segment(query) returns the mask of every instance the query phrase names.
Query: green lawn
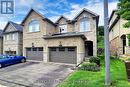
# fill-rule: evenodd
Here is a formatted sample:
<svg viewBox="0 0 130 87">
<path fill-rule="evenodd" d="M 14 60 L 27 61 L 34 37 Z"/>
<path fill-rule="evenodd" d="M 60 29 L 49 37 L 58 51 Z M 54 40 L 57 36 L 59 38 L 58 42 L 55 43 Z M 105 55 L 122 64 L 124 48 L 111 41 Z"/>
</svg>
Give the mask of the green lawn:
<svg viewBox="0 0 130 87">
<path fill-rule="evenodd" d="M 61 87 L 105 87 L 104 82 L 105 75 L 104 66 L 104 62 L 102 59 L 101 64 L 101 71 L 97 72 L 85 71 L 76 71 L 69 76 L 63 83 L 58 86 Z M 110 74 L 111 78 L 112 86 L 109 87 L 130 87 L 130 83 L 127 81 L 126 74 L 125 66 L 124 64 L 121 60 L 117 59 L 111 59 Z"/>
</svg>

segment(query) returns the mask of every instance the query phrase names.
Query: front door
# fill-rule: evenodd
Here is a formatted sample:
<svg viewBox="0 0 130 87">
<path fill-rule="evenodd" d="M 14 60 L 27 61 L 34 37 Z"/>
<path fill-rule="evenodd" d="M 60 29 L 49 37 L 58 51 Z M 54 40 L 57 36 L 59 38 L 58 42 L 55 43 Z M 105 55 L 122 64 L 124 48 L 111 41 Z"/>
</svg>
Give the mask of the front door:
<svg viewBox="0 0 130 87">
<path fill-rule="evenodd" d="M 91 41 L 86 41 L 85 44 L 85 57 L 89 56 L 93 56 L 93 42 Z"/>
</svg>

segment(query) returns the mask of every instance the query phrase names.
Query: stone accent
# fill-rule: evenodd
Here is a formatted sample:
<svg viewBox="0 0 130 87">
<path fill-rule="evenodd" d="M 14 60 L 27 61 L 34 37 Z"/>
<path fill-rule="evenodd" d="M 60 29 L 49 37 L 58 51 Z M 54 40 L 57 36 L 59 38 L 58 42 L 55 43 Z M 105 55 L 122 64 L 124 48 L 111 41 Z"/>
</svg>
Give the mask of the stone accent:
<svg viewBox="0 0 130 87">
<path fill-rule="evenodd" d="M 119 42 L 119 37 L 117 37 L 111 41 L 110 44 L 110 54 L 113 55 L 118 55 Z"/>
</svg>

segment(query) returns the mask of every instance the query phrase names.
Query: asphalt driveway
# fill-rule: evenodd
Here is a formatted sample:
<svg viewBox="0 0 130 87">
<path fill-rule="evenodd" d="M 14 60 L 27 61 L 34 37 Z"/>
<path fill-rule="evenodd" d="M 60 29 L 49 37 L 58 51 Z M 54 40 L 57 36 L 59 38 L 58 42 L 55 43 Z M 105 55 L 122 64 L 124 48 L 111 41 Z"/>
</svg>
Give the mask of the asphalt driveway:
<svg viewBox="0 0 130 87">
<path fill-rule="evenodd" d="M 47 63 L 31 62 L 25 62 L 27 63 L 22 63 L 6 67 L 5 67 L 1 69 L 0 70 L 0 84 L 8 87 L 54 87 L 56 86 L 66 78 L 69 74 L 73 72 L 74 71 L 70 69 L 74 66 L 70 65 L 61 64 Z"/>
</svg>

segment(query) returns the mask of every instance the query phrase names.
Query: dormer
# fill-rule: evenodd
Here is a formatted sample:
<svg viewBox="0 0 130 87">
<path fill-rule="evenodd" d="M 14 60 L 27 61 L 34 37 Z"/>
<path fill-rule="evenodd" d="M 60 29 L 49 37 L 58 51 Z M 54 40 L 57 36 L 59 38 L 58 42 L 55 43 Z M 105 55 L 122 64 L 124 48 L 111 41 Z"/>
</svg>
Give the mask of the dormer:
<svg viewBox="0 0 130 87">
<path fill-rule="evenodd" d="M 56 21 L 56 22 L 59 33 L 64 33 L 68 32 L 68 21 L 69 21 L 66 17 L 62 16 Z"/>
<path fill-rule="evenodd" d="M 87 9 L 83 9 L 82 11 L 78 13 L 76 17 L 73 19 L 75 28 L 75 30 L 74 28 L 75 32 L 88 32 L 95 31 L 97 27 L 99 19 L 99 15 L 98 15 L 95 13 Z"/>
<path fill-rule="evenodd" d="M 56 32 L 56 25 L 50 20 L 43 15 L 37 11 L 33 9 L 31 9 L 22 22 L 21 25 L 23 25 L 23 30 L 24 34 L 23 32 L 24 36 L 26 34 L 27 35 L 34 36 L 35 39 L 35 36 L 33 35 L 37 35 L 37 37 L 42 37 L 44 35 L 48 35 L 52 34 Z"/>
</svg>

